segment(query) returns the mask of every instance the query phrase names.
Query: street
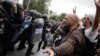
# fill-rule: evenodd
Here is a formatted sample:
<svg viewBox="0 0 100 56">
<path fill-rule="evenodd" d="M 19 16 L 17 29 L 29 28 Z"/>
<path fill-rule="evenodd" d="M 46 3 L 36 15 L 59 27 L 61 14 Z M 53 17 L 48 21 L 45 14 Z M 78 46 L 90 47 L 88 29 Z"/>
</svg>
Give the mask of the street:
<svg viewBox="0 0 100 56">
<path fill-rule="evenodd" d="M 17 48 L 19 43 L 18 43 L 15 45 L 15 51 L 12 53 L 5 56 L 25 56 L 25 53 L 27 49 L 28 45 L 26 43 L 26 49 L 20 51 L 16 50 L 16 48 Z M 32 51 L 33 53 L 34 51 L 34 55 L 30 55 L 32 56 L 36 56 L 37 52 L 37 48 L 38 46 L 37 45 L 39 44 L 36 43 Z"/>
</svg>

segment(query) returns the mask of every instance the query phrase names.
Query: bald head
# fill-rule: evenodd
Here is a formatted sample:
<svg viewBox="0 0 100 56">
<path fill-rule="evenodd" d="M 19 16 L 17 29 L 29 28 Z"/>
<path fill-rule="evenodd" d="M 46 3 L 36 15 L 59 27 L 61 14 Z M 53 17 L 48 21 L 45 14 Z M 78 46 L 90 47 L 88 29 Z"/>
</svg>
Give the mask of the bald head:
<svg viewBox="0 0 100 56">
<path fill-rule="evenodd" d="M 78 23 L 79 19 L 79 17 L 75 14 L 70 14 L 66 15 L 66 17 L 70 17 L 70 19 L 71 19 Z"/>
<path fill-rule="evenodd" d="M 75 14 L 68 14 L 68 16 L 67 14 L 63 20 L 64 23 L 72 25 L 78 25 L 79 23 L 79 19 L 77 15 Z"/>
</svg>

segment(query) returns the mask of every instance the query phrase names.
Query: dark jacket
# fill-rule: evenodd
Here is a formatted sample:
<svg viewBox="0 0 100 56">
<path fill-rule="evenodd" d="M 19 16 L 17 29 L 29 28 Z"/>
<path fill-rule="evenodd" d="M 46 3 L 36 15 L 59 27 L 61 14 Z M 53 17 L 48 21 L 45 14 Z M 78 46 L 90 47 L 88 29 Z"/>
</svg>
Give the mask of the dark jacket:
<svg viewBox="0 0 100 56">
<path fill-rule="evenodd" d="M 57 47 L 53 48 L 53 49 L 56 54 L 56 56 L 81 56 L 81 53 L 84 46 L 85 40 L 83 35 L 80 30 L 76 30 L 78 29 L 74 30 L 68 33 L 66 37 L 62 40 L 61 39 L 61 44 Z"/>
</svg>

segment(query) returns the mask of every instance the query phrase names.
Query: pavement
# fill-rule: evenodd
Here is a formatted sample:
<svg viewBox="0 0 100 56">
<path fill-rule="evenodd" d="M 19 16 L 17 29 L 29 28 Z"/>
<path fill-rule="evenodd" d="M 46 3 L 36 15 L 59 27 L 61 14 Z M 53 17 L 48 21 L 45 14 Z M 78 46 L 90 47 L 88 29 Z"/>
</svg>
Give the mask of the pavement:
<svg viewBox="0 0 100 56">
<path fill-rule="evenodd" d="M 17 48 L 19 43 L 18 43 L 15 45 L 15 51 L 11 53 L 6 55 L 7 56 L 25 56 L 25 53 L 27 49 L 28 45 L 26 43 L 25 46 L 26 44 L 26 49 L 20 51 L 16 50 L 16 48 Z M 32 50 L 33 53 L 34 51 L 34 55 L 30 55 L 32 56 L 36 56 L 38 52 L 37 53 L 38 44 L 37 42 Z M 42 45 L 43 45 L 43 44 L 42 43 Z"/>
</svg>

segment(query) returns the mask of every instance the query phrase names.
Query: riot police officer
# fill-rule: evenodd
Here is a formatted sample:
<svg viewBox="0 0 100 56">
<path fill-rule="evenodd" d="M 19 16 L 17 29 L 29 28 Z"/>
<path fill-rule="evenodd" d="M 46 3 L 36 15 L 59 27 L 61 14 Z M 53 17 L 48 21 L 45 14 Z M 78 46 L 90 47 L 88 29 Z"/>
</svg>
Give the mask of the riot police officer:
<svg viewBox="0 0 100 56">
<path fill-rule="evenodd" d="M 10 48 L 10 42 L 13 34 L 15 30 L 12 25 L 13 24 L 14 14 L 15 14 L 17 10 L 16 9 L 16 4 L 10 1 L 3 1 L 1 4 L 0 11 L 2 11 L 3 12 L 5 16 L 4 23 L 4 30 L 3 37 L 4 35 L 3 48 L 3 52 L 5 56 L 7 52 L 8 51 L 9 51 L 13 48 Z"/>
</svg>

